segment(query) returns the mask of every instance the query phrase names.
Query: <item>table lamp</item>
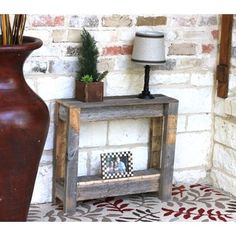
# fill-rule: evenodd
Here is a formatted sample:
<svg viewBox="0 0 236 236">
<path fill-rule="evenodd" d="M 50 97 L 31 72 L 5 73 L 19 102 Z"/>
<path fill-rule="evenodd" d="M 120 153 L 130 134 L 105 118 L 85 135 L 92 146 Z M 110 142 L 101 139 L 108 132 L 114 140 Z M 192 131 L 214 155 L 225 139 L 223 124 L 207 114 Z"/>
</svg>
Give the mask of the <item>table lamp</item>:
<svg viewBox="0 0 236 236">
<path fill-rule="evenodd" d="M 133 50 L 131 58 L 132 61 L 139 64 L 145 65 L 144 87 L 142 93 L 138 95 L 139 98 L 144 99 L 152 99 L 155 97 L 150 93 L 149 88 L 149 81 L 150 65 L 156 65 L 161 64 L 166 62 L 165 57 L 164 34 L 160 32 L 148 31 L 145 31 L 141 32 L 137 32 L 135 36 Z"/>
</svg>

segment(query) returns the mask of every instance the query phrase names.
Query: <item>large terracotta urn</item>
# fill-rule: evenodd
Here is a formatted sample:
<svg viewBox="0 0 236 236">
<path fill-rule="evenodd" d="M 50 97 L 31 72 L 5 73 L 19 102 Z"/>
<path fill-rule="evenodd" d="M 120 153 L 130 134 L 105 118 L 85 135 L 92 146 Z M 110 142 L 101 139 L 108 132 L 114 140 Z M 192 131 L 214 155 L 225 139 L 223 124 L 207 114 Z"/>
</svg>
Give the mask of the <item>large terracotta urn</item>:
<svg viewBox="0 0 236 236">
<path fill-rule="evenodd" d="M 23 44 L 14 46 L 1 46 L 0 49 L 0 221 L 26 221 L 31 200 L 35 181 L 40 160 L 48 131 L 49 121 L 49 113 L 47 107 L 40 97 L 33 92 L 24 79 L 23 70 L 23 66 L 26 59 L 32 51 L 41 47 L 42 41 L 39 39 L 31 37 L 24 37 Z"/>
</svg>

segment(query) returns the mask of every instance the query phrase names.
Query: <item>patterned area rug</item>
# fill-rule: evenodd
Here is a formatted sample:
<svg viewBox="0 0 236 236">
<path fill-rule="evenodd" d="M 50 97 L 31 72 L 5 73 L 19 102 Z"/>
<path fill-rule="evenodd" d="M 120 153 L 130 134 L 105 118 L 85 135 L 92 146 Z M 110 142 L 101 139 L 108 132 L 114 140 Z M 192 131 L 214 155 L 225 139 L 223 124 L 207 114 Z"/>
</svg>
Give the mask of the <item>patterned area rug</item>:
<svg viewBox="0 0 236 236">
<path fill-rule="evenodd" d="M 58 221 L 76 221 L 93 222 L 97 221 L 104 222 L 146 222 L 159 221 L 163 222 L 186 221 L 193 221 L 210 222 L 219 221 L 223 222 L 232 221 L 236 221 L 236 198 L 231 196 L 208 185 L 193 184 L 188 186 L 184 185 L 174 185 L 172 193 L 173 196 L 172 201 L 166 202 L 162 202 L 157 198 L 155 193 L 151 193 L 125 196 L 119 197 L 112 197 L 96 200 L 79 202 L 75 214 L 72 215 L 63 213 L 62 209 L 62 205 L 45 204 L 31 205 L 29 214 L 28 221 L 47 221 L 51 222 Z"/>
</svg>

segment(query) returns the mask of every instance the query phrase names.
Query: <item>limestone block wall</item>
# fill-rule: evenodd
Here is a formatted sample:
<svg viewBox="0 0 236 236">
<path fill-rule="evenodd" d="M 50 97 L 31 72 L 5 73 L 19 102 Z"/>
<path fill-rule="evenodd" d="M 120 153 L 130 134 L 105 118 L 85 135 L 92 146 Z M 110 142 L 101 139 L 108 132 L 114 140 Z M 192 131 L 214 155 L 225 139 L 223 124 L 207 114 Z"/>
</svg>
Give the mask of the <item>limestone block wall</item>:
<svg viewBox="0 0 236 236">
<path fill-rule="evenodd" d="M 235 62 L 236 54 L 236 18 L 234 15 L 234 20 L 232 36 L 232 49 L 231 62 L 229 82 L 229 96 L 227 99 L 215 98 L 214 121 L 214 145 L 213 150 L 212 169 L 211 173 L 212 181 L 214 185 L 223 189 L 235 195 L 236 195 L 236 66 Z"/>
<path fill-rule="evenodd" d="M 33 53 L 25 63 L 24 72 L 28 83 L 35 92 L 44 99 L 49 108 L 51 119 L 49 132 L 41 162 L 34 191 L 33 202 L 51 202 L 52 178 L 52 161 L 54 130 L 54 109 L 55 99 L 64 98 L 74 98 L 75 74 L 78 67 L 77 57 L 81 31 L 84 26 L 96 39 L 100 54 L 98 67 L 100 71 L 108 70 L 109 74 L 105 80 L 105 96 L 136 94 L 141 92 L 143 85 L 144 68 L 135 64 L 130 61 L 134 36 L 136 31 L 147 30 L 156 30 L 165 33 L 166 64 L 152 67 L 150 75 L 150 89 L 152 93 L 161 93 L 179 99 L 179 109 L 174 178 L 174 182 L 189 182 L 204 181 L 207 177 L 211 167 L 212 145 L 214 86 L 214 73 L 216 65 L 219 22 L 219 16 L 213 15 L 101 15 L 28 15 L 25 35 L 29 35 L 41 38 L 44 43 L 43 47 Z M 140 119 L 136 120 L 119 120 L 106 122 L 86 123 L 82 124 L 80 141 L 81 151 L 79 158 L 79 175 L 98 173 L 100 168 L 99 156 L 101 152 L 129 149 L 133 152 L 135 169 L 146 169 L 147 160 L 149 125 L 149 119 Z"/>
</svg>

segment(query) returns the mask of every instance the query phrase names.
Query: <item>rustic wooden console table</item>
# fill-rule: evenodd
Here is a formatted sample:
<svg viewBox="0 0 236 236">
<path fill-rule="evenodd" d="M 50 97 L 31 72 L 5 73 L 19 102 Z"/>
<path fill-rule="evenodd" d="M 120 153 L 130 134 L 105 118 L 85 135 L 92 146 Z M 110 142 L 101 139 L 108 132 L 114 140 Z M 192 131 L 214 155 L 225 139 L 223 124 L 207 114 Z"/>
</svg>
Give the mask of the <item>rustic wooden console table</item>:
<svg viewBox="0 0 236 236">
<path fill-rule="evenodd" d="M 175 146 L 178 105 L 178 100 L 162 95 L 155 95 L 155 99 L 147 100 L 141 99 L 131 96 L 105 97 L 103 102 L 93 103 L 85 103 L 70 99 L 57 100 L 56 105 L 56 133 L 54 155 L 53 200 L 59 199 L 63 202 L 64 212 L 70 213 L 75 211 L 76 207 L 76 202 L 87 199 L 95 199 L 105 197 L 147 192 L 159 192 L 159 198 L 164 201 L 170 200 L 171 195 Z M 134 176 L 125 178 L 102 180 L 101 176 L 85 176 L 77 177 L 79 144 L 80 121 L 96 121 L 122 119 L 127 119 L 129 118 L 151 118 L 150 133 L 150 141 L 148 169 L 140 171 L 134 171 Z"/>
</svg>

